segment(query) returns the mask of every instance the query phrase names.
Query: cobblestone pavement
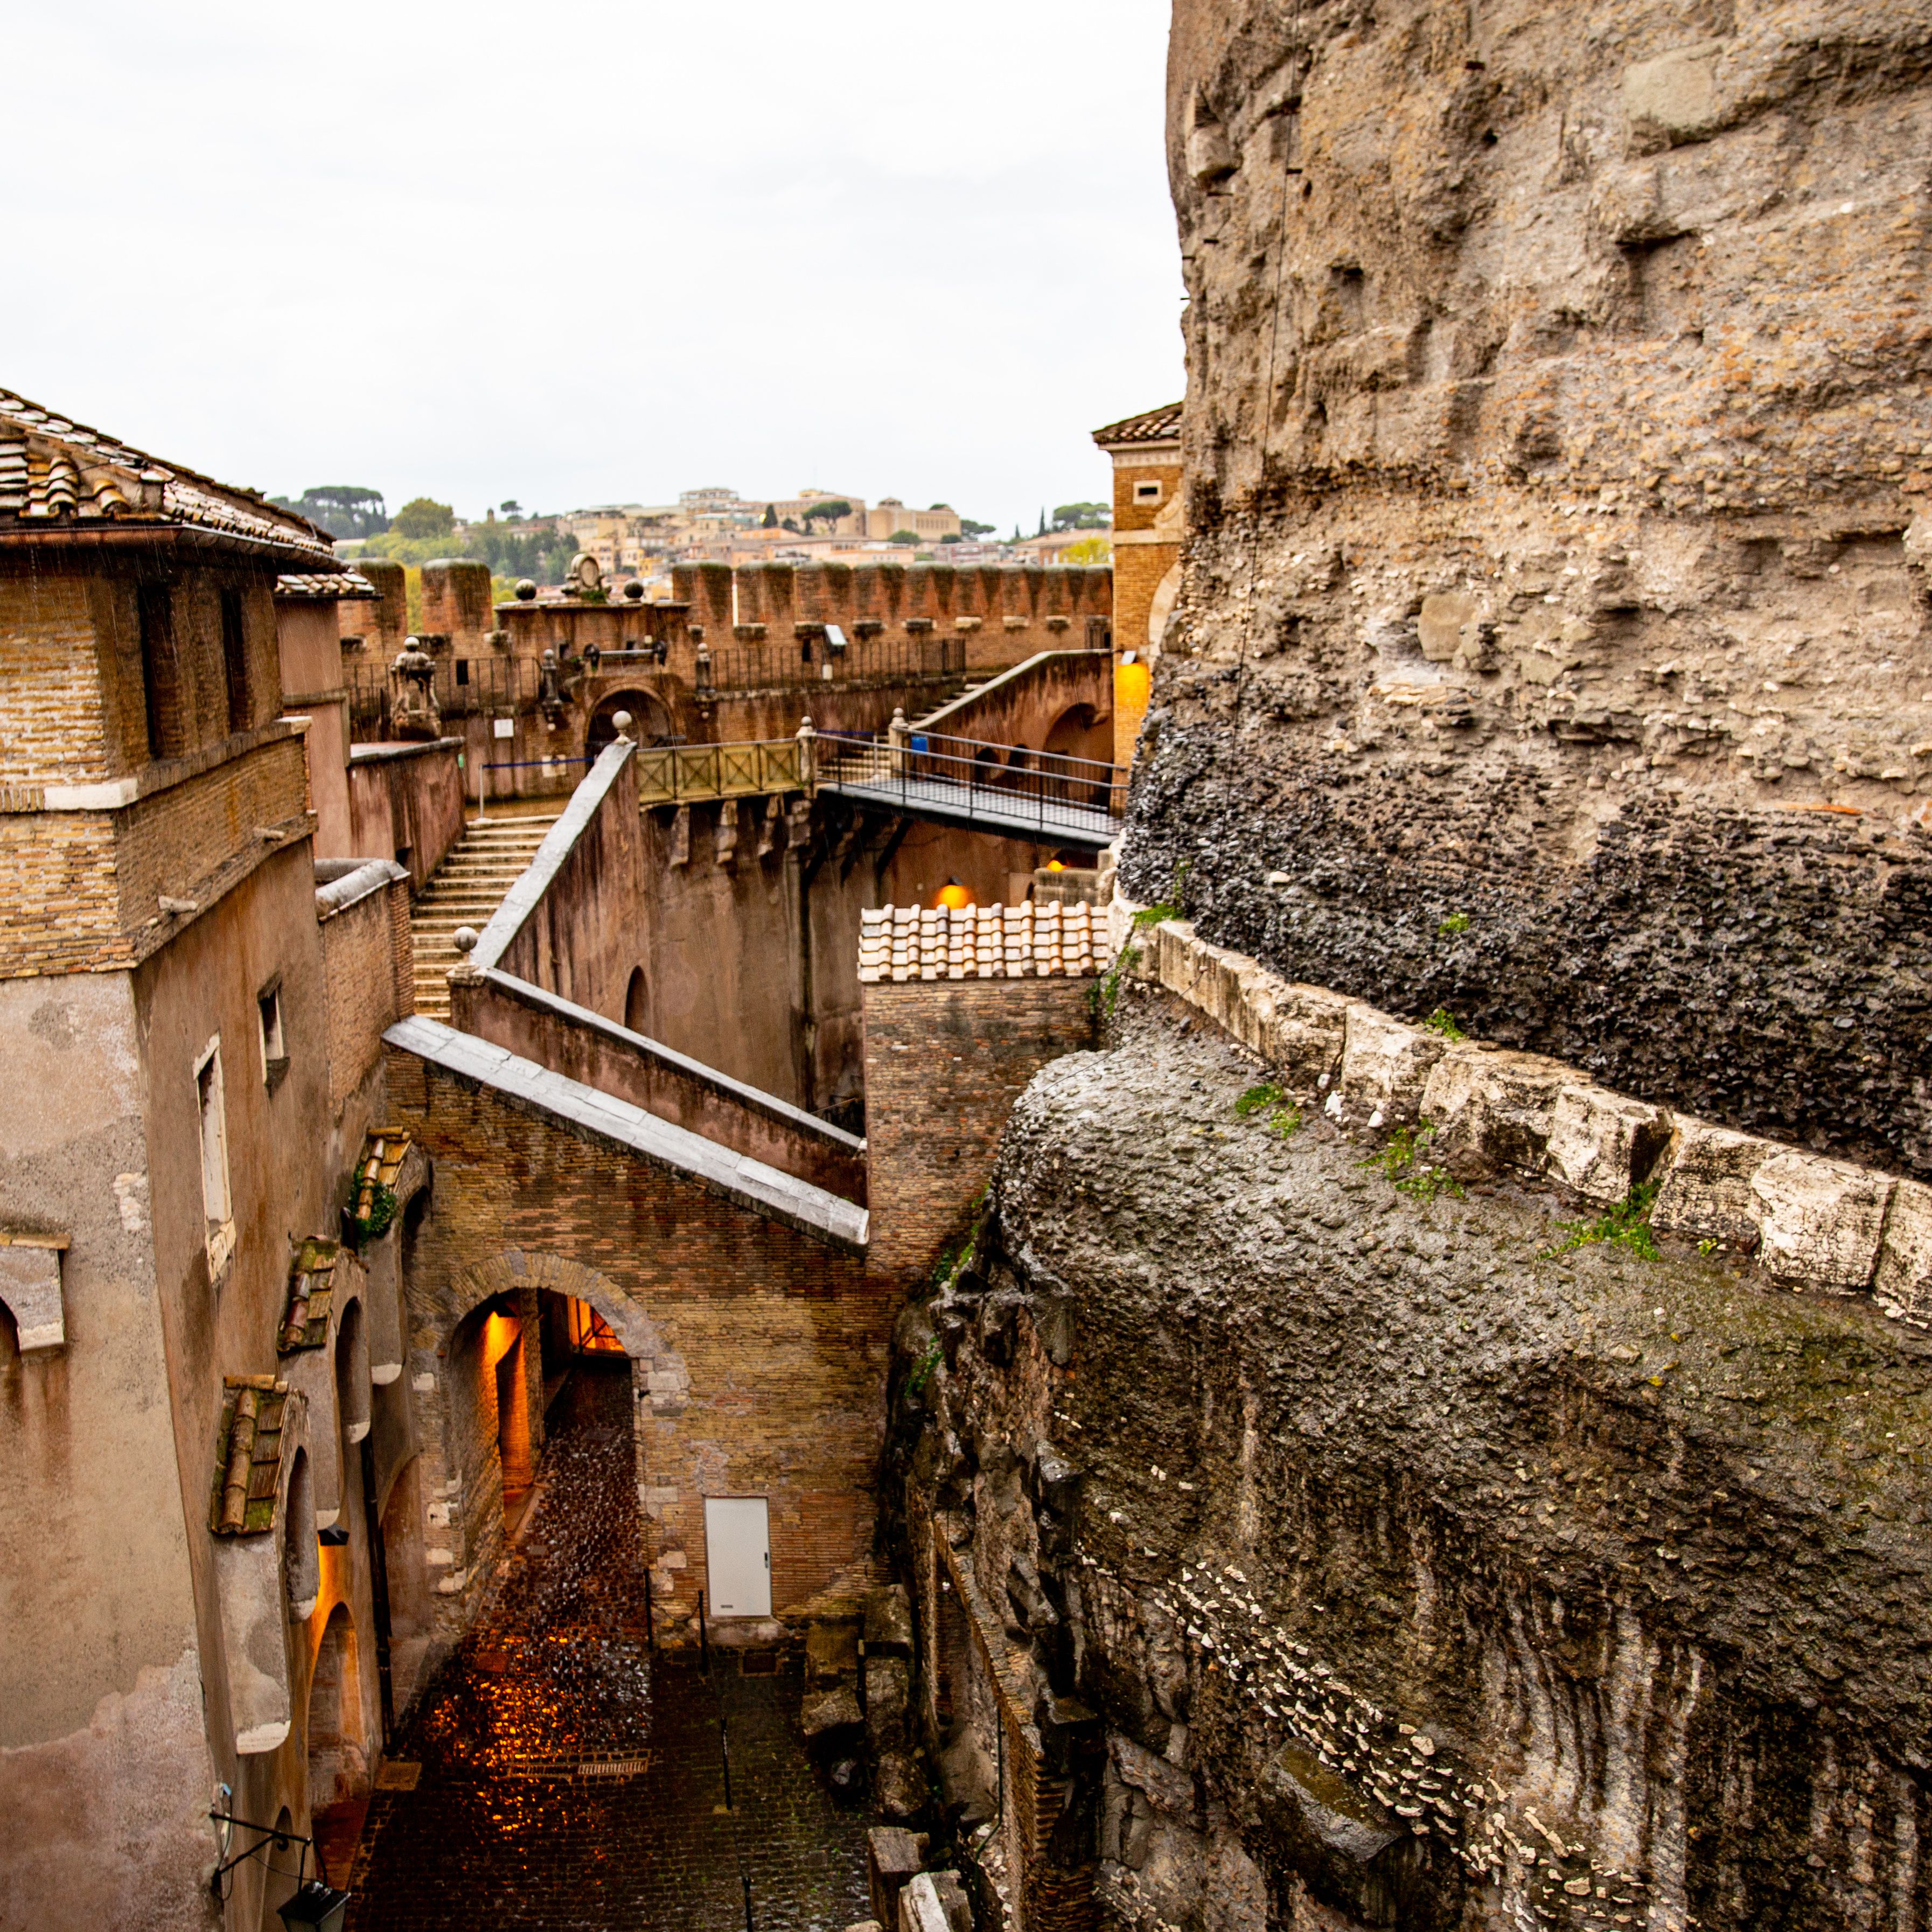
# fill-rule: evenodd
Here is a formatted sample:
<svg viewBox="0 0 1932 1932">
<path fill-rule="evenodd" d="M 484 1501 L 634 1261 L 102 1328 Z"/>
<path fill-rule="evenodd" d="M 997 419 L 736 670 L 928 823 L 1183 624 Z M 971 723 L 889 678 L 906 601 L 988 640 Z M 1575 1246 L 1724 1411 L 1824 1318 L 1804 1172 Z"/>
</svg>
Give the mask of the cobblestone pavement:
<svg viewBox="0 0 1932 1932">
<path fill-rule="evenodd" d="M 746 1922 L 741 1875 L 750 1877 L 755 1932 L 834 1932 L 866 1916 L 862 1810 L 836 1796 L 806 1756 L 796 1721 L 802 1685 L 797 1676 L 744 1675 L 732 1655 L 715 1650 L 709 1678 L 691 1660 L 650 1658 L 644 1637 L 644 1576 L 632 1460 L 629 1366 L 581 1361 L 553 1412 L 542 1498 L 491 1604 L 425 1694 L 388 1756 L 422 1766 L 416 1790 L 376 1792 L 351 1878 L 350 1932 L 434 1932 L 438 1928 L 665 1928 L 665 1932 L 740 1932 Z M 640 1774 L 584 1776 L 580 1764 L 644 1758 Z M 728 1726 L 734 1810 L 724 1812 L 719 1716 Z"/>
</svg>

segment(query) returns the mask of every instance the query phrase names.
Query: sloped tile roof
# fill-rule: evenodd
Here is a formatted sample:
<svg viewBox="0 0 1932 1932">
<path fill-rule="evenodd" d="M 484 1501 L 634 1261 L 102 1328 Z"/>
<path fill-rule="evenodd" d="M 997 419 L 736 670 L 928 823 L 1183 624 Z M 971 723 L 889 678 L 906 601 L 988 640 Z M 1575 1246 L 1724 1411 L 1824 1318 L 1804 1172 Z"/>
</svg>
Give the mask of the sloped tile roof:
<svg viewBox="0 0 1932 1932">
<path fill-rule="evenodd" d="M 333 573 L 336 567 L 332 541 L 304 519 L 276 507 L 256 493 L 226 486 L 179 466 L 165 463 L 0 388 L 0 543 L 36 540 L 59 530 L 114 528 L 190 530 L 280 554 L 292 562 Z"/>
<path fill-rule="evenodd" d="M 859 970 L 861 983 L 873 984 L 920 980 L 1093 976 L 1107 964 L 1106 914 L 1083 904 L 1035 905 L 1029 903 L 1015 907 L 968 908 L 958 910 L 900 908 L 862 911 Z"/>
<path fill-rule="evenodd" d="M 1102 449 L 1136 444 L 1168 442 L 1178 440 L 1181 434 L 1184 404 L 1179 402 L 1112 424 L 1093 432 L 1093 440 Z"/>
<path fill-rule="evenodd" d="M 322 1346 L 327 1340 L 339 1246 L 331 1242 L 311 1238 L 302 1242 L 292 1259 L 289 1280 L 289 1304 L 278 1338 L 278 1353 L 283 1355 Z"/>
<path fill-rule="evenodd" d="M 272 1530 L 278 1491 L 284 1420 L 290 1392 L 287 1384 L 270 1376 L 225 1378 L 223 1408 L 218 1428 L 210 1522 L 212 1532 L 223 1535 L 250 1534 Z"/>
<path fill-rule="evenodd" d="M 274 592 L 277 600 L 288 602 L 326 601 L 369 601 L 380 596 L 374 584 L 352 568 L 330 572 L 286 573 L 278 577 Z"/>
</svg>

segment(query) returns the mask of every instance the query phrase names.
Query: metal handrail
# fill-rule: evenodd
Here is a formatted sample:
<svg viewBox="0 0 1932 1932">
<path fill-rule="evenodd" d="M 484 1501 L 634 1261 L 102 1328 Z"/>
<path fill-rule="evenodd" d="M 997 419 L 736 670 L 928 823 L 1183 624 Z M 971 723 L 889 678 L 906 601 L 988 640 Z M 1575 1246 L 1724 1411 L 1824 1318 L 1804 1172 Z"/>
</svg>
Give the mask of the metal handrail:
<svg viewBox="0 0 1932 1932">
<path fill-rule="evenodd" d="M 890 798 L 908 809 L 921 804 L 1010 827 L 1015 820 L 1030 823 L 1042 832 L 1112 833 L 1125 815 L 1128 774 L 1125 766 L 1027 748 L 898 729 L 882 739 L 861 739 L 831 733 L 820 736 L 817 761 L 820 782 Z"/>
</svg>

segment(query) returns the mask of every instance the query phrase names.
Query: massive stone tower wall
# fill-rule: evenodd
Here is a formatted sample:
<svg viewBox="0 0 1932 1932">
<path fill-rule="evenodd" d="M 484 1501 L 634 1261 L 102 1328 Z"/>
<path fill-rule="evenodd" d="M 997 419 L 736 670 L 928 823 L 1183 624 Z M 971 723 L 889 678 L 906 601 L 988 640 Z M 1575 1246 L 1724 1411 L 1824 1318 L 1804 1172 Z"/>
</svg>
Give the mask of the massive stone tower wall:
<svg viewBox="0 0 1932 1932">
<path fill-rule="evenodd" d="M 1148 718 L 1124 878 L 1141 898 L 1164 896 L 1178 868 L 1202 930 L 1285 971 L 1418 1016 L 1444 1006 L 1474 1030 L 1569 1059 L 1622 1089 L 1909 1173 L 1930 1171 L 1924 949 L 1932 781 L 1932 314 L 1924 302 L 1932 134 L 1932 4 L 1927 0 L 1177 0 L 1170 69 L 1170 152 L 1186 281 L 1190 537 L 1186 581 Z"/>
</svg>

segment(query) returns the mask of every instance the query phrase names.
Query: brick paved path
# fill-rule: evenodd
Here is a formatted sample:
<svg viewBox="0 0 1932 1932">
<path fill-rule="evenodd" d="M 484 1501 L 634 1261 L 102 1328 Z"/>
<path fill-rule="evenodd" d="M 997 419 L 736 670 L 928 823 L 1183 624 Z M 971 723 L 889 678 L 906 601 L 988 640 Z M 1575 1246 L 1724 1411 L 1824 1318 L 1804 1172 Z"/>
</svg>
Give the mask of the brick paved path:
<svg viewBox="0 0 1932 1932">
<path fill-rule="evenodd" d="M 742 1676 L 730 1656 L 716 1652 L 709 1679 L 691 1662 L 649 1658 L 644 1637 L 644 1574 L 631 1448 L 628 1364 L 581 1362 L 553 1412 L 542 1498 L 494 1601 L 425 1694 L 389 1756 L 422 1766 L 416 1790 L 376 1793 L 350 1882 L 350 1932 L 434 1932 L 440 1928 L 664 1928 L 664 1932 L 742 1932 L 742 1872 L 750 1875 L 756 1932 L 835 1932 L 866 1916 L 863 1812 L 838 1799 L 805 1754 L 796 1724 L 802 1686 L 797 1677 Z M 642 1775 L 588 1778 L 576 1773 L 582 1760 L 646 1757 Z M 720 1710 L 728 1724 L 734 1813 L 724 1815 L 718 1742 Z"/>
</svg>

